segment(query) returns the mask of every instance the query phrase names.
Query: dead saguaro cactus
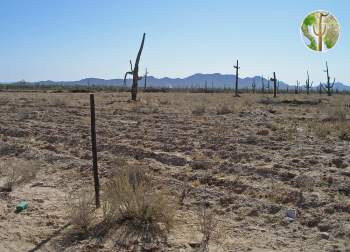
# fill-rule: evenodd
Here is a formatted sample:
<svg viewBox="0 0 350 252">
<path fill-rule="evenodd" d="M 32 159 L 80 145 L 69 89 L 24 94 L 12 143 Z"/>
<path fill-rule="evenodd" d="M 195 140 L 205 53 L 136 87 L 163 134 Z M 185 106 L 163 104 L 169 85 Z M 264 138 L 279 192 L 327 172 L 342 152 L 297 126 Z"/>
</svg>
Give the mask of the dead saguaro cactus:
<svg viewBox="0 0 350 252">
<path fill-rule="evenodd" d="M 312 87 L 313 83 L 313 82 L 310 83 L 309 73 L 307 70 L 307 76 L 306 83 L 305 88 L 306 86 L 307 95 L 309 95 L 311 87 Z"/>
<path fill-rule="evenodd" d="M 255 95 L 256 90 L 256 86 L 255 79 L 254 77 L 252 84 L 252 91 Z"/>
<path fill-rule="evenodd" d="M 331 96 L 332 94 L 332 90 L 334 86 L 335 81 L 335 77 L 333 80 L 333 82 L 331 85 L 330 80 L 328 65 L 327 60 L 326 62 L 326 70 L 323 71 L 326 72 L 327 76 L 327 83 L 325 85 L 321 85 L 321 87 L 325 90 L 326 90 L 328 96 Z"/>
<path fill-rule="evenodd" d="M 238 63 L 238 59 L 237 62 L 235 66 L 234 67 L 236 70 L 236 74 L 235 89 L 235 96 L 238 97 L 239 97 L 238 90 L 238 71 L 240 68 Z"/>
<path fill-rule="evenodd" d="M 146 90 L 147 86 L 147 80 L 148 74 L 150 72 L 148 72 L 146 67 L 144 78 L 144 90 Z"/>
<path fill-rule="evenodd" d="M 274 96 L 272 97 L 277 97 L 277 81 L 275 71 L 273 74 L 274 77 L 269 79 L 273 82 L 274 86 Z"/>
<path fill-rule="evenodd" d="M 317 32 L 315 27 L 313 24 L 313 30 L 314 34 L 318 37 L 318 51 L 322 51 L 323 41 L 323 37 L 325 33 L 327 28 L 326 23 L 323 27 L 323 18 L 328 16 L 330 14 L 328 13 L 324 13 L 320 12 L 319 14 L 318 25 Z"/>
<path fill-rule="evenodd" d="M 262 85 L 261 90 L 262 93 L 265 93 L 265 87 L 264 78 L 265 77 L 261 76 Z"/>
<path fill-rule="evenodd" d="M 136 101 L 137 95 L 138 85 L 138 81 L 142 79 L 142 77 L 139 77 L 138 73 L 139 67 L 139 63 L 144 44 L 146 34 L 144 32 L 141 44 L 136 58 L 134 68 L 132 65 L 131 59 L 130 62 L 131 71 L 125 73 L 124 80 L 124 87 L 126 84 L 126 78 L 128 74 L 132 75 L 133 76 L 133 80 L 131 90 L 131 99 L 134 101 Z"/>
<path fill-rule="evenodd" d="M 300 83 L 298 80 L 297 83 L 295 87 L 295 94 L 298 94 L 299 92 L 299 87 Z"/>
</svg>

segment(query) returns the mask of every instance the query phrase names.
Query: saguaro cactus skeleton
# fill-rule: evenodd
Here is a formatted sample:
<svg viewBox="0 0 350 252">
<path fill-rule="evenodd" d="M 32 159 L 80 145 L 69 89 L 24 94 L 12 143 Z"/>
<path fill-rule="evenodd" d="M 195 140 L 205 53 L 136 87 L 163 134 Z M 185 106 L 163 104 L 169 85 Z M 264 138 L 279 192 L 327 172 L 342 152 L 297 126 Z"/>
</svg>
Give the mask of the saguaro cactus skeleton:
<svg viewBox="0 0 350 252">
<path fill-rule="evenodd" d="M 300 83 L 298 80 L 297 83 L 295 87 L 295 94 L 298 94 L 299 92 L 299 87 Z"/>
<path fill-rule="evenodd" d="M 310 83 L 309 73 L 307 70 L 307 78 L 305 88 L 306 86 L 307 95 L 309 95 L 310 90 L 313 84 L 313 82 Z"/>
<path fill-rule="evenodd" d="M 130 63 L 131 71 L 125 73 L 124 80 L 124 85 L 126 85 L 126 78 L 128 74 L 132 75 L 133 76 L 133 80 L 131 90 L 131 99 L 136 102 L 138 85 L 138 80 L 141 80 L 142 78 L 143 77 L 139 77 L 138 73 L 139 67 L 139 63 L 140 59 L 144 44 L 146 34 L 144 32 L 141 44 L 136 58 L 134 68 L 133 68 L 131 60 L 130 59 Z"/>
<path fill-rule="evenodd" d="M 256 86 L 255 79 L 254 77 L 252 84 L 252 90 L 254 94 L 256 91 Z"/>
<path fill-rule="evenodd" d="M 147 86 L 147 78 L 149 71 L 148 73 L 147 69 L 146 67 L 144 78 L 144 90 L 146 90 Z"/>
<path fill-rule="evenodd" d="M 235 95 L 236 97 L 240 96 L 238 94 L 238 69 L 240 69 L 238 62 L 238 59 L 237 62 L 235 66 L 234 67 L 236 70 L 236 74 L 235 89 Z"/>
<path fill-rule="evenodd" d="M 332 90 L 335 82 L 335 78 L 334 77 L 333 82 L 331 85 L 330 80 L 328 65 L 327 60 L 326 63 L 326 70 L 323 71 L 326 72 L 327 76 L 327 83 L 325 85 L 321 85 L 323 89 L 325 89 L 327 92 L 328 96 L 331 96 L 332 94 Z"/>
<path fill-rule="evenodd" d="M 272 97 L 277 97 L 277 81 L 275 71 L 273 74 L 274 77 L 269 80 L 273 81 L 274 85 L 274 96 Z"/>
<path fill-rule="evenodd" d="M 314 34 L 318 37 L 318 51 L 322 51 L 323 43 L 323 37 L 327 29 L 326 23 L 323 28 L 323 18 L 328 16 L 330 14 L 328 13 L 324 13 L 320 12 L 319 15 L 318 25 L 317 32 L 315 27 L 313 24 L 313 30 Z"/>
<path fill-rule="evenodd" d="M 262 85 L 261 90 L 262 93 L 265 93 L 265 87 L 264 78 L 265 77 L 261 76 Z"/>
</svg>

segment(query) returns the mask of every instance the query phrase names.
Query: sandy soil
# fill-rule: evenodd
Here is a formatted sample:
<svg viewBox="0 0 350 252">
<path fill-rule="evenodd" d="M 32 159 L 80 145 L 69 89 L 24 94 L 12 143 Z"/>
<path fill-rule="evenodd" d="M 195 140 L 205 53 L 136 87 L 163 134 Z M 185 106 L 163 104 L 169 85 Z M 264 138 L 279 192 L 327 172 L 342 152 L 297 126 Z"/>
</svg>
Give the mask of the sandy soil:
<svg viewBox="0 0 350 252">
<path fill-rule="evenodd" d="M 306 96 L 282 95 L 276 100 L 268 99 L 269 95 L 244 95 L 237 99 L 230 94 L 196 94 L 174 93 L 140 94 L 140 101 L 136 103 L 128 102 L 129 93 L 96 93 L 97 137 L 100 175 L 102 184 L 107 180 L 121 157 L 127 158 L 128 162 L 144 167 L 162 187 L 170 192 L 176 202 L 187 184 L 190 189 L 182 205 L 178 204 L 176 211 L 176 224 L 170 232 L 166 243 L 143 251 L 196 251 L 201 238 L 198 226 L 198 214 L 201 202 L 206 201 L 209 209 L 213 211 L 220 224 L 220 239 L 210 243 L 211 251 L 350 251 L 350 156 L 349 141 L 350 97 L 339 95 L 330 98 L 317 95 Z M 0 251 L 119 251 L 115 245 L 119 238 L 111 232 L 104 236 L 76 237 L 68 224 L 66 204 L 67 195 L 92 186 L 90 139 L 89 94 L 39 93 L 0 93 L 0 161 L 4 166 L 19 163 L 16 167 L 29 167 L 36 170 L 35 178 L 16 184 L 11 192 L 0 192 Z M 14 213 L 15 207 L 21 200 L 28 200 L 29 208 L 20 213 Z M 287 217 L 286 213 L 294 209 L 298 212 L 294 218 Z"/>
</svg>

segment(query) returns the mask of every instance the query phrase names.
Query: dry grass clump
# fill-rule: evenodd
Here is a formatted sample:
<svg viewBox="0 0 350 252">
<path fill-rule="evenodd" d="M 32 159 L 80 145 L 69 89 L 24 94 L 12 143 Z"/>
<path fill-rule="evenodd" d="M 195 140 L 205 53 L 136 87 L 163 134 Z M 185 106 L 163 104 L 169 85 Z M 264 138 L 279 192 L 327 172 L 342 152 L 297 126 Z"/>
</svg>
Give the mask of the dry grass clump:
<svg viewBox="0 0 350 252">
<path fill-rule="evenodd" d="M 170 101 L 166 99 L 160 99 L 159 103 L 162 105 L 170 105 Z"/>
<path fill-rule="evenodd" d="M 67 215 L 70 224 L 82 234 L 87 234 L 90 228 L 95 217 L 95 213 L 94 194 L 90 189 L 85 191 L 81 191 L 74 195 L 67 196 L 66 204 L 67 210 Z"/>
<path fill-rule="evenodd" d="M 50 105 L 58 107 L 64 107 L 69 105 L 68 99 L 64 97 L 58 96 L 53 96 L 55 97 L 51 97 L 49 101 L 50 103 Z"/>
<path fill-rule="evenodd" d="M 327 110 L 328 118 L 329 120 L 334 121 L 345 121 L 348 113 L 349 113 L 350 109 L 342 105 L 344 104 L 338 103 L 333 107 L 332 107 Z"/>
<path fill-rule="evenodd" d="M 333 124 L 329 122 L 325 122 L 321 123 L 316 121 L 312 121 L 308 123 L 308 126 L 311 131 L 314 132 L 315 135 L 320 138 L 325 138 L 331 134 L 333 126 L 332 128 L 332 126 Z"/>
<path fill-rule="evenodd" d="M 206 209 L 202 209 L 202 210 L 199 215 L 199 230 L 202 235 L 202 238 L 199 251 L 204 252 L 210 251 L 209 250 L 209 243 L 215 233 L 215 231 L 218 227 L 218 223 L 213 214 Z"/>
<path fill-rule="evenodd" d="M 309 125 L 308 126 L 309 130 L 313 132 L 317 137 L 325 139 L 325 138 L 332 137 L 336 137 L 342 140 L 346 141 L 350 141 L 350 122 L 346 121 L 330 121 L 322 122 L 312 121 L 307 124 Z"/>
<path fill-rule="evenodd" d="M 195 106 L 192 110 L 192 114 L 195 115 L 201 115 L 205 114 L 206 110 L 205 106 L 202 104 Z"/>
<path fill-rule="evenodd" d="M 0 175 L 3 180 L 4 178 L 4 183 L 0 189 L 0 191 L 6 191 L 8 192 L 12 191 L 14 186 L 26 183 L 35 178 L 39 166 L 39 162 L 17 159 L 11 159 L 1 162 L 0 163 Z"/>
<path fill-rule="evenodd" d="M 204 205 L 198 214 L 198 229 L 202 236 L 199 246 L 198 251 L 201 252 L 209 252 L 209 245 L 214 245 L 215 251 L 225 251 L 223 248 L 227 239 L 227 230 L 220 221 L 214 214 L 212 210 L 208 210 Z"/>
<path fill-rule="evenodd" d="M 247 109 L 251 109 L 255 104 L 257 100 L 256 101 L 256 97 L 250 95 L 248 96 L 243 96 L 242 99 L 242 105 Z"/>
<path fill-rule="evenodd" d="M 222 105 L 217 107 L 216 110 L 217 115 L 223 115 L 227 114 L 234 113 L 234 108 L 231 106 L 226 105 L 228 104 L 224 104 Z"/>
<path fill-rule="evenodd" d="M 337 134 L 339 138 L 339 139 L 347 141 L 350 141 L 350 123 L 348 122 L 340 124 L 339 125 Z"/>
<path fill-rule="evenodd" d="M 155 190 L 152 186 L 151 180 L 141 168 L 128 166 L 118 172 L 114 178 L 110 180 L 107 184 L 103 195 L 104 199 L 103 209 L 105 218 L 108 223 L 117 223 L 123 226 L 125 230 L 124 236 L 129 237 L 141 237 L 141 239 L 148 241 L 154 238 L 163 238 L 165 234 L 172 226 L 174 216 L 173 207 L 168 198 L 164 192 Z"/>
<path fill-rule="evenodd" d="M 5 96 L 1 96 L 0 99 L 0 106 L 4 106 L 8 104 L 10 101 L 10 99 L 9 98 Z"/>
</svg>

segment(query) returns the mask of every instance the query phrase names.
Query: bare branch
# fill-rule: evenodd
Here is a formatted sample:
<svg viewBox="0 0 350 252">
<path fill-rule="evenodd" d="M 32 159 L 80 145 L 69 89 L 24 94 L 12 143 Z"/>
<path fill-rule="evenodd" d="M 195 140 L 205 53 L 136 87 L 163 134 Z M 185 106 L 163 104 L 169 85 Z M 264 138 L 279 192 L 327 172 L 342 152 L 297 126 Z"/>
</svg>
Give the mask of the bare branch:
<svg viewBox="0 0 350 252">
<path fill-rule="evenodd" d="M 130 59 L 130 67 L 132 73 L 133 71 L 132 61 Z"/>
<path fill-rule="evenodd" d="M 124 81 L 123 82 L 124 86 L 126 86 L 126 78 L 128 74 L 132 75 L 134 73 L 132 72 L 126 72 L 124 77 Z"/>
</svg>

